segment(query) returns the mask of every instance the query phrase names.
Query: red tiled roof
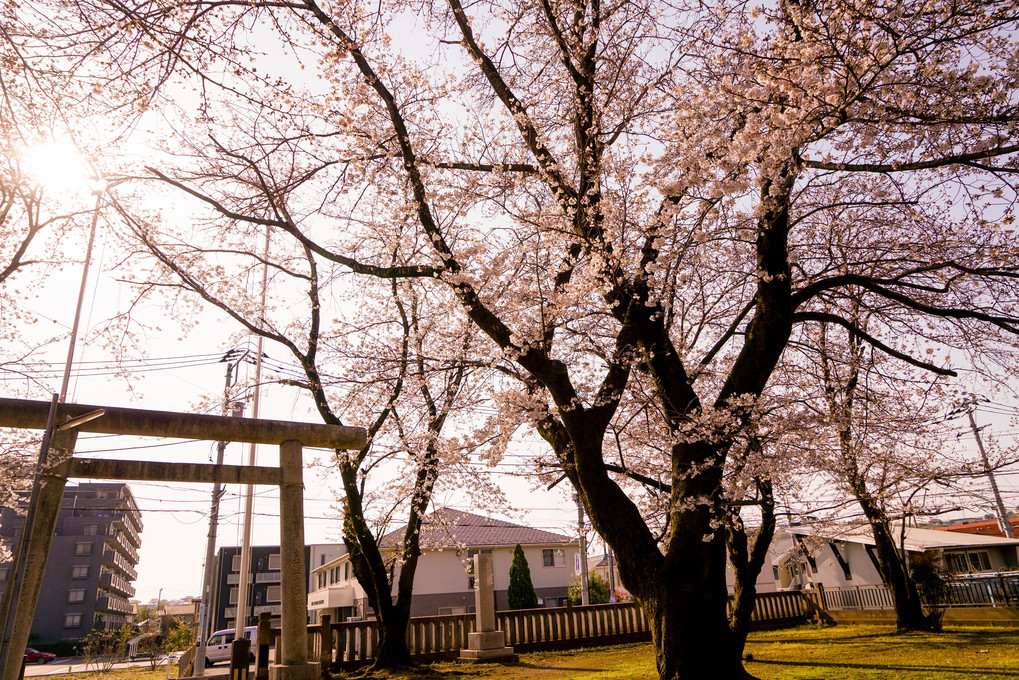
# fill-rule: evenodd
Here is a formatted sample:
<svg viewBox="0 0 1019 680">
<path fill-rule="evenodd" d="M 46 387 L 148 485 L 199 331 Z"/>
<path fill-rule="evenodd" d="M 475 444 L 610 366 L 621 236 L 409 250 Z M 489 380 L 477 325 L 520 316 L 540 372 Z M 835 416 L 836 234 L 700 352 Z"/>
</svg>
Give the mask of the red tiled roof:
<svg viewBox="0 0 1019 680">
<path fill-rule="evenodd" d="M 1004 537 L 1004 533 L 999 526 L 996 520 L 987 521 L 942 527 L 938 527 L 939 530 L 946 531 L 975 534 L 989 536 Z M 1019 529 L 1019 518 L 1010 518 L 1010 522 L 1015 529 Z"/>
<path fill-rule="evenodd" d="M 521 545 L 573 544 L 577 539 L 546 531 L 448 508 L 440 508 L 422 519 L 421 548 L 458 547 L 489 547 Z M 396 547 L 402 540 L 406 525 L 388 533 L 381 538 L 380 545 L 389 548 Z"/>
</svg>

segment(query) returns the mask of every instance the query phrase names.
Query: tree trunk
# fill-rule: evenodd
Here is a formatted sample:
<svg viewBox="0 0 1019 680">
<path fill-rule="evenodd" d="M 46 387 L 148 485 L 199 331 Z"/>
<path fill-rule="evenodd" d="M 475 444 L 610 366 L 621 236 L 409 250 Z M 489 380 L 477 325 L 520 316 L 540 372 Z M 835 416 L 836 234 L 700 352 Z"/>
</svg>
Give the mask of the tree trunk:
<svg viewBox="0 0 1019 680">
<path fill-rule="evenodd" d="M 871 519 L 871 513 L 867 511 L 875 541 L 875 547 L 882 578 L 891 591 L 896 615 L 896 627 L 898 631 L 927 631 L 936 632 L 941 630 L 940 619 L 925 612 L 915 584 L 910 577 L 889 530 L 887 522 Z"/>
<path fill-rule="evenodd" d="M 896 615 L 896 627 L 898 631 L 927 631 L 936 632 L 941 630 L 940 618 L 927 614 L 924 610 L 915 584 L 910 577 L 889 529 L 889 524 L 885 511 L 870 494 L 864 481 L 856 475 L 850 479 L 853 490 L 870 525 L 875 542 L 875 548 L 880 575 L 890 590 Z"/>
<path fill-rule="evenodd" d="M 397 611 L 401 608 L 393 607 L 385 617 L 380 616 L 378 620 L 379 642 L 375 660 L 371 667 L 372 670 L 391 670 L 414 667 L 406 641 L 409 618 L 409 611 Z"/>
<path fill-rule="evenodd" d="M 724 573 L 724 548 L 720 539 L 705 543 L 698 537 L 688 542 L 666 560 L 648 594 L 640 599 L 650 624 L 660 680 L 745 680 L 751 677 L 742 666 L 741 643 L 729 626 L 726 614 L 728 599 Z"/>
<path fill-rule="evenodd" d="M 766 559 L 775 531 L 774 499 L 771 480 L 757 478 L 755 480 L 760 498 L 762 520 L 751 547 L 747 532 L 736 510 L 733 511 L 727 524 L 727 547 L 734 574 L 734 590 L 732 606 L 729 616 L 729 625 L 736 639 L 739 655 L 743 654 L 747 636 L 750 631 L 751 618 L 756 602 L 756 582 Z"/>
</svg>

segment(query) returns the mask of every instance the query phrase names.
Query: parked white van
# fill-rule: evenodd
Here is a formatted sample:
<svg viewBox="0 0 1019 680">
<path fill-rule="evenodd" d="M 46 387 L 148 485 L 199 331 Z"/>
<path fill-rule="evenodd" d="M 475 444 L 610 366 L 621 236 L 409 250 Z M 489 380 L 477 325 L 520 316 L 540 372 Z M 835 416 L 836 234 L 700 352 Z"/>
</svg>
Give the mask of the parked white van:
<svg viewBox="0 0 1019 680">
<path fill-rule="evenodd" d="M 231 657 L 231 645 L 235 637 L 236 629 L 228 629 L 214 632 L 207 642 L 205 666 L 211 666 L 215 663 L 223 661 L 229 661 Z M 255 662 L 256 626 L 245 627 L 245 635 L 251 642 L 250 662 Z"/>
</svg>

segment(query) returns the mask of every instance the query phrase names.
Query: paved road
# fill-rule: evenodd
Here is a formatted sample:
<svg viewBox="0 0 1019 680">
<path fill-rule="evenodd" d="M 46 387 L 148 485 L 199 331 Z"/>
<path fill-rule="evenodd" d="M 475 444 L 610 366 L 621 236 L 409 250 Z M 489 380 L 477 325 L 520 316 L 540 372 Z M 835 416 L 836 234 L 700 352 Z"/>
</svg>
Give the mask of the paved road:
<svg viewBox="0 0 1019 680">
<path fill-rule="evenodd" d="M 58 658 L 47 664 L 27 664 L 24 677 L 42 677 L 72 673 L 84 673 L 87 669 L 79 656 L 70 658 Z M 229 672 L 229 663 L 222 663 L 206 669 L 205 677 L 226 676 Z M 149 668 L 151 663 L 147 660 L 117 662 L 115 665 L 115 669 L 128 668 Z M 165 668 L 166 660 L 161 660 L 158 665 Z M 176 670 L 171 668 L 171 676 L 176 677 Z M 254 677 L 254 670 L 253 666 L 250 677 Z M 94 664 L 89 668 L 94 671 Z"/>
</svg>

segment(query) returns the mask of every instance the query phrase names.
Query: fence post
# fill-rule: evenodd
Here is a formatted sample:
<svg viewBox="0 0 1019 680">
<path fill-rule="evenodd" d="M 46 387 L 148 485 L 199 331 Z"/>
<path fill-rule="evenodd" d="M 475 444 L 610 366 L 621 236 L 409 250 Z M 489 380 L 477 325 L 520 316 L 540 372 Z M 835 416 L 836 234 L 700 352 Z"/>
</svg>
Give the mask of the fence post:
<svg viewBox="0 0 1019 680">
<path fill-rule="evenodd" d="M 271 637 L 271 616 L 269 612 L 264 611 L 259 613 L 259 617 L 256 634 L 256 680 L 268 680 L 269 674 L 269 649 Z"/>
<path fill-rule="evenodd" d="M 328 680 L 331 671 L 333 652 L 333 637 L 330 614 L 322 614 L 320 618 L 320 661 L 322 678 Z"/>
</svg>

